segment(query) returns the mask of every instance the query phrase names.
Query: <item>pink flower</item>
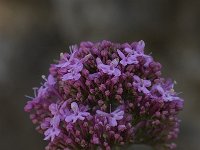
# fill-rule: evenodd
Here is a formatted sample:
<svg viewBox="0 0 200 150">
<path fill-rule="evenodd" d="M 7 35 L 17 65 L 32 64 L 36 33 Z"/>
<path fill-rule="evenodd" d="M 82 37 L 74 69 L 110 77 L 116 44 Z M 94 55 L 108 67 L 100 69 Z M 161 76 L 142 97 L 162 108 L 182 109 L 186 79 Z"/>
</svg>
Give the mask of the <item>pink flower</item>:
<svg viewBox="0 0 200 150">
<path fill-rule="evenodd" d="M 60 63 L 61 64 L 56 65 L 56 67 L 64 68 L 77 63 L 80 61 L 79 59 L 75 58 L 75 55 L 77 51 L 76 49 L 72 50 L 72 49 L 76 47 L 72 47 L 71 50 L 71 54 L 69 60 L 62 52 L 60 55 L 61 59 L 62 59 L 65 61 Z"/>
<path fill-rule="evenodd" d="M 118 108 L 119 109 L 117 109 L 114 111 L 110 113 L 102 112 L 104 111 L 97 110 L 96 113 L 101 116 L 106 117 L 108 120 L 109 125 L 113 127 L 117 126 L 117 121 L 123 119 L 124 111 Z"/>
<path fill-rule="evenodd" d="M 64 112 L 63 111 L 64 107 L 66 107 L 67 102 L 65 102 L 60 106 L 57 104 L 52 103 L 49 107 L 49 109 L 51 113 L 53 116 L 54 117 L 50 119 L 50 127 L 44 132 L 45 138 L 44 140 L 49 140 L 50 138 L 52 142 L 55 138 L 56 137 L 58 136 L 60 132 L 59 125 L 61 120 L 63 120 L 63 114 L 67 115 L 66 114 L 68 113 Z"/>
<path fill-rule="evenodd" d="M 55 138 L 57 136 L 60 134 L 60 129 L 53 127 L 52 127 L 48 129 L 44 132 L 45 137 L 44 140 L 49 140 L 50 138 L 52 142 Z"/>
<path fill-rule="evenodd" d="M 128 54 L 128 56 L 126 56 L 119 50 L 117 50 L 118 54 L 122 60 L 119 62 L 124 66 L 125 66 L 129 64 L 138 64 L 138 60 L 137 59 L 134 55 Z"/>
<path fill-rule="evenodd" d="M 42 86 L 38 89 L 37 93 L 38 92 L 37 96 L 38 98 L 45 97 L 47 93 L 48 87 Z"/>
<path fill-rule="evenodd" d="M 59 64 L 52 64 L 49 70 L 50 74 L 47 78 L 43 76 L 45 83 L 39 89 L 34 87 L 34 97 L 26 96 L 32 101 L 28 101 L 24 109 L 30 114 L 30 118 L 39 132 L 45 135 L 45 140 L 49 140 L 46 149 L 61 149 L 65 150 L 74 149 L 104 149 L 109 150 L 117 146 L 123 150 L 123 145 L 136 144 L 152 144 L 159 149 L 165 148 L 172 149 L 173 145 L 169 147 L 171 141 L 177 137 L 179 130 L 179 122 L 178 113 L 183 107 L 183 101 L 173 89 L 173 82 L 169 80 L 165 80 L 161 75 L 161 65 L 153 60 L 152 56 L 145 54 L 144 49 L 145 45 L 144 41 L 129 43 L 113 43 L 105 40 L 97 43 L 87 42 L 81 43 L 80 46 L 76 46 L 70 47 L 71 54 L 61 53 Z M 111 111 L 111 104 L 114 109 Z M 110 105 L 110 111 L 107 110 Z"/>
<path fill-rule="evenodd" d="M 144 65 L 145 67 L 149 67 L 149 65 L 152 61 L 153 63 L 153 58 L 149 55 L 144 54 L 144 50 L 145 44 L 143 40 L 140 41 L 135 43 L 134 42 L 134 47 L 133 49 L 129 48 L 125 48 L 125 51 L 135 59 L 137 60 L 137 57 L 141 57 L 145 59 L 145 63 Z"/>
<path fill-rule="evenodd" d="M 59 108 L 58 104 L 53 104 L 55 103 L 51 104 L 49 107 L 49 111 L 50 110 L 52 115 L 53 115 L 55 116 L 51 119 L 50 124 L 54 127 L 58 127 L 60 123 L 61 120 L 61 116 L 59 112 Z"/>
<path fill-rule="evenodd" d="M 46 86 L 54 86 L 56 83 L 56 81 L 54 77 L 50 74 L 46 80 L 46 78 L 43 74 L 42 78 L 46 81 L 44 84 Z"/>
<path fill-rule="evenodd" d="M 73 60 L 74 63 L 71 63 L 65 67 L 67 67 L 67 73 L 63 75 L 62 79 L 63 81 L 72 80 L 78 80 L 81 76 L 80 71 L 82 71 L 83 67 L 83 62 L 87 61 L 91 56 L 89 53 L 88 55 L 87 55 L 83 58 L 79 60 L 79 59 L 74 58 L 74 62 Z"/>
<path fill-rule="evenodd" d="M 157 96 L 162 98 L 163 100 L 167 102 L 170 101 L 178 100 L 182 101 L 183 100 L 179 98 L 181 97 L 178 97 L 173 88 L 173 83 L 170 87 L 172 88 L 168 89 L 170 88 L 164 88 L 161 84 L 157 84 L 153 86 L 152 89 L 153 96 L 151 97 L 156 98 L 155 94 L 156 94 L 157 91 L 158 93 L 158 95 Z"/>
<path fill-rule="evenodd" d="M 98 69 L 103 71 L 103 73 L 105 73 L 109 75 L 120 76 L 121 75 L 121 71 L 117 68 L 116 68 L 119 62 L 119 60 L 117 59 L 111 60 L 113 61 L 109 64 L 111 65 L 107 65 L 103 64 L 100 58 L 97 58 L 96 60 Z"/>
<path fill-rule="evenodd" d="M 140 40 L 139 43 L 138 41 L 135 49 L 137 52 L 141 52 L 144 53 L 144 50 L 145 44 L 143 40 Z"/>
<path fill-rule="evenodd" d="M 142 79 L 135 75 L 134 75 L 133 79 L 134 79 L 133 85 L 139 92 L 143 92 L 144 94 L 148 94 L 151 92 L 146 88 L 149 87 L 151 86 L 151 81 L 150 80 L 146 80 Z"/>
<path fill-rule="evenodd" d="M 35 92 L 35 97 L 39 98 L 44 97 L 46 96 L 48 92 L 49 86 L 53 86 L 57 83 L 56 82 L 55 78 L 51 75 L 50 74 L 46 80 L 46 78 L 43 74 L 42 78 L 46 81 L 38 90 L 36 87 Z M 36 89 L 37 91 L 37 96 L 36 93 Z"/>
<path fill-rule="evenodd" d="M 63 74 L 62 80 L 64 81 L 71 80 L 78 80 L 81 76 L 81 74 L 79 73 L 82 69 L 83 68 L 82 65 L 78 66 L 79 65 L 75 66 L 75 67 L 68 70 L 68 74 L 67 72 L 64 76 Z"/>
<path fill-rule="evenodd" d="M 79 108 L 77 103 L 76 102 L 72 102 L 71 105 L 71 109 L 70 114 L 65 117 L 65 121 L 68 122 L 72 122 L 74 123 L 78 120 L 82 120 L 82 121 L 86 118 L 84 117 L 90 116 L 90 113 L 86 112 L 87 111 L 87 107 L 83 106 L 82 106 Z"/>
</svg>

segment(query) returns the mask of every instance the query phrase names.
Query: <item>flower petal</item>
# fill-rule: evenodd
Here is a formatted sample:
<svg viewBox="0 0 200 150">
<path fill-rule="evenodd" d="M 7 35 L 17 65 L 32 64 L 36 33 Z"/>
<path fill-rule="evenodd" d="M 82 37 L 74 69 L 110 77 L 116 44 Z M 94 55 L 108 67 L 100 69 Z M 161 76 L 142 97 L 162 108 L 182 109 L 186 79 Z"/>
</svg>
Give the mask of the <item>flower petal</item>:
<svg viewBox="0 0 200 150">
<path fill-rule="evenodd" d="M 124 54 L 119 50 L 117 50 L 118 55 L 122 58 L 120 59 L 122 59 L 126 58 Z"/>
<path fill-rule="evenodd" d="M 113 127 L 117 126 L 117 122 L 115 118 L 111 117 L 108 118 L 109 124 L 109 125 Z"/>
</svg>

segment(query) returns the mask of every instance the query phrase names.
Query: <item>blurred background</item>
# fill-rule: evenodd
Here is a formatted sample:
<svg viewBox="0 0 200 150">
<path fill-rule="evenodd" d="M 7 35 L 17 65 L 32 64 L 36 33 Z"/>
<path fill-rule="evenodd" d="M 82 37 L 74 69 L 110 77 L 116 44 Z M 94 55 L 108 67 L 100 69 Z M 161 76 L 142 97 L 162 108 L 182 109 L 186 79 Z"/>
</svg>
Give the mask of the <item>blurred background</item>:
<svg viewBox="0 0 200 150">
<path fill-rule="evenodd" d="M 52 0 L 40 1 L 30 0 L 26 1 L 18 0 L 0 0 L 0 108 L 0 150 L 42 150 L 46 144 L 43 140 L 43 136 L 36 132 L 27 114 L 22 110 L 26 102 L 25 94 L 32 95 L 32 87 L 38 86 L 41 81 L 41 74 L 47 74 L 49 65 L 55 59 L 59 59 L 59 53 L 68 50 L 69 45 L 89 40 L 94 41 L 99 41 L 105 39 L 117 42 L 127 42 L 137 41 L 143 39 L 146 43 L 146 53 L 152 52 L 155 59 L 163 64 L 163 75 L 167 77 L 171 77 L 177 81 L 176 91 L 182 92 L 181 97 L 185 99 L 185 109 L 181 112 L 180 116 L 182 120 L 181 127 L 181 132 L 177 141 L 178 145 L 178 150 L 200 150 L 200 99 L 200 18 L 200 1 L 196 0 L 151 0 L 142 0 L 138 1 L 130 0 L 125 1 L 115 0 L 108 1 L 104 0 L 88 1 L 90 0 Z"/>
</svg>

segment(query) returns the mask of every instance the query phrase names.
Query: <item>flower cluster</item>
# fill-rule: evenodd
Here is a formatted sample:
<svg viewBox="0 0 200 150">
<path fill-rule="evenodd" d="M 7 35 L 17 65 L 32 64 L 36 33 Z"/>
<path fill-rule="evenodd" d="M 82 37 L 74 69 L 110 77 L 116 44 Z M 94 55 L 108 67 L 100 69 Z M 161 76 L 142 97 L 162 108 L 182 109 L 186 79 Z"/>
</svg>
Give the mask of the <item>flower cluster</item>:
<svg viewBox="0 0 200 150">
<path fill-rule="evenodd" d="M 174 82 L 162 78 L 161 73 L 161 64 L 155 61 L 152 56 L 144 53 L 144 49 L 145 45 L 144 41 L 120 44 L 106 41 L 96 43 L 88 42 L 82 42 L 78 47 L 77 45 L 70 47 L 70 53 L 61 53 L 58 63 L 50 65 L 49 73 L 48 77 L 42 76 L 44 80 L 44 84 L 38 88 L 34 88 L 35 94 L 27 103 L 24 109 L 30 114 L 30 118 L 37 127 L 36 129 L 44 135 L 44 140 L 48 140 L 49 144 L 46 146 L 46 150 L 59 149 L 67 150 L 72 149 L 104 149 L 109 150 L 113 148 L 136 143 L 147 144 L 153 146 L 158 149 L 172 149 L 176 147 L 172 140 L 176 139 L 179 131 L 179 120 L 177 116 L 179 111 L 183 108 L 183 101 L 174 90 Z"/>
</svg>

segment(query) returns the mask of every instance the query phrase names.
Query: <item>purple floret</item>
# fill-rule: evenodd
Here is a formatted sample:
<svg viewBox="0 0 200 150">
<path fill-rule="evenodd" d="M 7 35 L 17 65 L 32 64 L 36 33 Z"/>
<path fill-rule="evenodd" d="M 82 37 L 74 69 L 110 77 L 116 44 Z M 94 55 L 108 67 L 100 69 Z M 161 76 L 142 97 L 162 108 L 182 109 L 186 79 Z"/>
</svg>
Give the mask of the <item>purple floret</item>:
<svg viewBox="0 0 200 150">
<path fill-rule="evenodd" d="M 113 127 L 117 126 L 117 121 L 123 119 L 124 111 L 119 109 L 119 108 L 114 111 L 110 113 L 108 113 L 98 110 L 95 112 L 99 115 L 105 117 L 108 119 L 108 124 Z"/>
<path fill-rule="evenodd" d="M 138 61 L 136 56 L 132 54 L 128 54 L 128 56 L 126 56 L 119 50 L 117 50 L 118 54 L 119 55 L 121 59 L 120 63 L 124 66 L 127 66 L 129 64 L 137 64 L 140 62 Z"/>
<path fill-rule="evenodd" d="M 134 82 L 133 83 L 133 87 L 140 92 L 143 92 L 144 94 L 148 94 L 151 92 L 147 89 L 151 86 L 151 81 L 149 80 L 142 79 L 140 78 L 136 75 L 134 75 L 133 78 Z"/>
<path fill-rule="evenodd" d="M 104 73 L 108 74 L 109 75 L 120 76 L 121 75 L 121 71 L 117 68 L 116 68 L 118 64 L 118 60 L 116 59 L 112 60 L 110 64 L 108 65 L 103 64 L 100 58 L 97 58 L 96 60 L 97 64 L 97 68 L 103 72 Z"/>
<path fill-rule="evenodd" d="M 86 117 L 90 116 L 90 113 L 87 112 L 87 107 L 83 106 L 82 106 L 79 108 L 78 104 L 76 102 L 72 102 L 74 103 L 71 103 L 71 109 L 70 113 L 66 115 L 65 120 L 67 123 L 71 122 L 75 123 L 78 119 L 79 120 L 83 121 Z"/>
</svg>

